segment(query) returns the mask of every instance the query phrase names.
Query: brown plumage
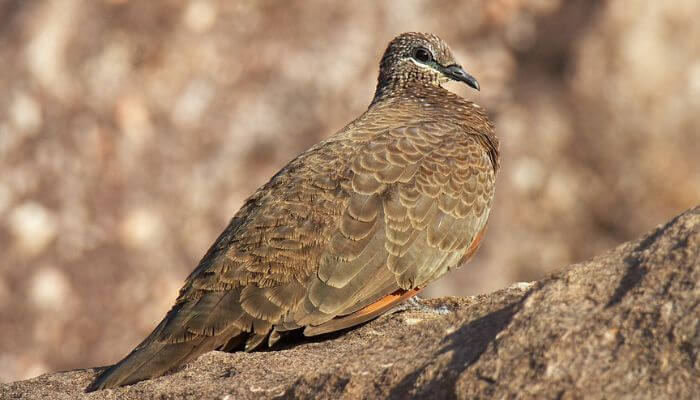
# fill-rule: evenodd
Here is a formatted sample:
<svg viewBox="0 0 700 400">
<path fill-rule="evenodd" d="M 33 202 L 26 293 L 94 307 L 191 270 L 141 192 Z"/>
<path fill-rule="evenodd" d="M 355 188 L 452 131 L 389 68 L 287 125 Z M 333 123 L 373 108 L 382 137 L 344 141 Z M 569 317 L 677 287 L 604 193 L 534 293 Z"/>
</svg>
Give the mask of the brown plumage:
<svg viewBox="0 0 700 400">
<path fill-rule="evenodd" d="M 382 58 L 376 94 L 368 110 L 337 133 L 298 156 L 248 199 L 187 279 L 174 306 L 154 331 L 123 360 L 104 371 L 88 390 L 122 386 L 161 375 L 213 349 L 251 351 L 266 341 L 271 346 L 285 330 L 302 329 L 307 336 L 343 329 L 367 321 L 413 295 L 446 272 L 466 261 L 478 249 L 492 205 L 498 162 L 498 141 L 483 108 L 440 87 L 449 80 L 462 81 L 477 89 L 479 84 L 458 65 L 444 41 L 431 34 L 405 33 L 392 40 Z"/>
</svg>

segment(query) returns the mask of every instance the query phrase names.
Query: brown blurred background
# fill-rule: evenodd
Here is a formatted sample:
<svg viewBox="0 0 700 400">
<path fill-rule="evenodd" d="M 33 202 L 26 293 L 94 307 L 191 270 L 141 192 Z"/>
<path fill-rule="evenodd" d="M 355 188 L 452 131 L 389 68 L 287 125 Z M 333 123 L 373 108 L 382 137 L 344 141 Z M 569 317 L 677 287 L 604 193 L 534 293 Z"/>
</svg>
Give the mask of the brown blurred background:
<svg viewBox="0 0 700 400">
<path fill-rule="evenodd" d="M 443 37 L 483 87 L 479 94 L 454 84 L 449 88 L 487 107 L 502 142 L 502 171 L 487 239 L 476 260 L 431 287 L 430 296 L 477 294 L 503 287 L 512 282 L 537 279 L 556 267 L 582 260 L 642 233 L 700 200 L 700 4 L 697 0 L 666 2 L 630 1 L 559 1 L 555 0 L 292 2 L 254 1 L 0 0 L 0 369 L 0 382 L 25 378 L 48 371 L 102 365 L 116 361 L 142 339 L 170 307 L 184 279 L 247 196 L 298 153 L 338 129 L 365 110 L 373 94 L 379 58 L 390 38 L 403 31 L 431 31 Z"/>
</svg>

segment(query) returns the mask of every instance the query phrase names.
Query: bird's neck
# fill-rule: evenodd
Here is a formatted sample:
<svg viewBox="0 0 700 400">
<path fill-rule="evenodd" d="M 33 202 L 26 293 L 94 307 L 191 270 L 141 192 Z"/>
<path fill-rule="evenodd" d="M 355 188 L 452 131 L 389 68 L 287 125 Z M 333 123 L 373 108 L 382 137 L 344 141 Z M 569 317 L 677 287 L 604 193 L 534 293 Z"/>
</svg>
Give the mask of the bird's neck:
<svg viewBox="0 0 700 400">
<path fill-rule="evenodd" d="M 402 117 L 415 119 L 427 115 L 431 118 L 444 118 L 449 121 L 464 127 L 465 132 L 476 137 L 479 142 L 485 147 L 496 171 L 499 169 L 499 141 L 484 109 L 472 102 L 436 84 L 413 81 L 406 84 L 400 81 L 380 81 L 377 87 L 374 98 L 368 109 L 368 114 L 378 110 L 384 114 L 390 110 L 397 111 Z M 451 105 L 448 107 L 442 107 L 447 104 Z M 411 110 L 408 114 L 405 110 Z"/>
<path fill-rule="evenodd" d="M 398 97 L 408 97 L 419 96 L 422 94 L 428 94 L 443 91 L 447 91 L 434 81 L 434 77 L 427 75 L 415 74 L 398 74 L 386 76 L 380 73 L 374 97 L 371 104 L 375 104 L 379 102 Z"/>
</svg>

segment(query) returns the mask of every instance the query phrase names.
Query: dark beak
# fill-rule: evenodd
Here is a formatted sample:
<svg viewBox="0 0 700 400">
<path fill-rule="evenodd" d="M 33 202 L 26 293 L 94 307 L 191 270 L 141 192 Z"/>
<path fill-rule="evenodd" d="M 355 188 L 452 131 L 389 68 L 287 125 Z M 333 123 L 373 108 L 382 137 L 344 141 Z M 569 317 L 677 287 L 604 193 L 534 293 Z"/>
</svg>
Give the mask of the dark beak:
<svg viewBox="0 0 700 400">
<path fill-rule="evenodd" d="M 456 64 L 454 64 L 446 67 L 442 67 L 442 73 L 446 76 L 456 81 L 464 82 L 469 86 L 479 91 L 481 90 L 479 84 L 475 78 L 467 73 L 462 67 Z"/>
</svg>

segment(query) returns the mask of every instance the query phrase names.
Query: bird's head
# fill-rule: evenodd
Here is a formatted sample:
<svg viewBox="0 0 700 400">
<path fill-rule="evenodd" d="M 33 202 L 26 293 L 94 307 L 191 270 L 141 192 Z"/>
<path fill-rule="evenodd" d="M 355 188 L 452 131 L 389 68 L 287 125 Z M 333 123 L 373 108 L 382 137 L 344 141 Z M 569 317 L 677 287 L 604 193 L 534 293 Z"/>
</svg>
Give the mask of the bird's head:
<svg viewBox="0 0 700 400">
<path fill-rule="evenodd" d="M 426 83 L 438 86 L 451 80 L 462 82 L 477 90 L 481 89 L 476 79 L 465 71 L 455 59 L 451 51 L 445 42 L 435 34 L 408 32 L 398 36 L 390 42 L 381 60 L 378 84 L 378 92 L 404 87 L 414 84 Z"/>
</svg>

